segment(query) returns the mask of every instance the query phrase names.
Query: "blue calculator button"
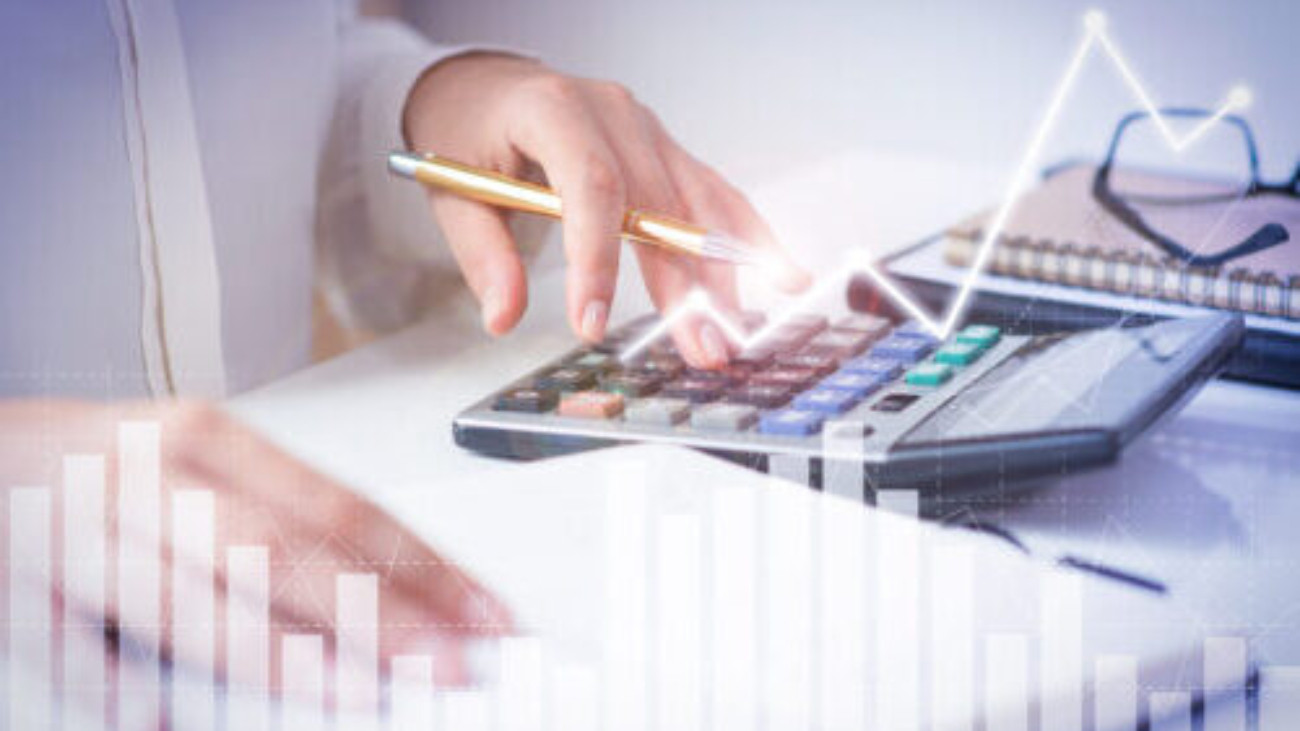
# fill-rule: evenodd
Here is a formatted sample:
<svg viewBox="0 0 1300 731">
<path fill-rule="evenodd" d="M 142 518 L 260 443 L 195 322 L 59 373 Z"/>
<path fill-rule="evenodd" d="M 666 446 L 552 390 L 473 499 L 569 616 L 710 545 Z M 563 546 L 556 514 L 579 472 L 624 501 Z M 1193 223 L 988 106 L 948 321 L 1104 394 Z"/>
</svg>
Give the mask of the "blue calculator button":
<svg viewBox="0 0 1300 731">
<path fill-rule="evenodd" d="M 931 331 L 917 321 L 909 321 L 895 328 L 893 332 L 896 335 L 924 340 L 930 343 L 934 343 L 938 341 Z"/>
<path fill-rule="evenodd" d="M 858 400 L 873 392 L 888 380 L 885 376 L 877 374 L 845 372 L 841 371 L 821 382 L 820 387 L 851 392 Z"/>
<path fill-rule="evenodd" d="M 901 373 L 904 364 L 897 359 L 879 357 L 872 355 L 852 359 L 841 366 L 841 373 L 849 373 L 875 376 L 885 379 L 891 379 Z"/>
<path fill-rule="evenodd" d="M 764 415 L 760 422 L 759 431 L 764 434 L 791 436 L 805 436 L 819 432 L 824 416 L 818 413 L 796 409 L 787 409 Z"/>
<path fill-rule="evenodd" d="M 851 391 L 832 388 L 819 388 L 813 390 L 800 395 L 795 399 L 794 406 L 798 409 L 832 415 L 843 413 L 856 404 L 859 399 L 855 393 Z"/>
<path fill-rule="evenodd" d="M 907 363 L 913 363 L 924 357 L 932 347 L 934 341 L 913 337 L 894 334 L 879 342 L 870 352 L 871 356 L 898 360 Z"/>
</svg>

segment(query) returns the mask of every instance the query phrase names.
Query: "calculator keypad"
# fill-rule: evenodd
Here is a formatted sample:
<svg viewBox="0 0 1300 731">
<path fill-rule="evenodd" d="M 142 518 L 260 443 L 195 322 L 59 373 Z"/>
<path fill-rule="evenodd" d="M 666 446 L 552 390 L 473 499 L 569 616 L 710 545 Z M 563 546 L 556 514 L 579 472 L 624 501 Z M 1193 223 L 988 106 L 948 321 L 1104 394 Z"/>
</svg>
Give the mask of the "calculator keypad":
<svg viewBox="0 0 1300 731">
<path fill-rule="evenodd" d="M 721 434 L 753 432 L 774 437 L 806 437 L 818 434 L 827 420 L 837 419 L 861 406 L 867 413 L 896 414 L 910 408 L 927 394 L 947 387 L 956 375 L 980 361 L 1002 338 L 1000 329 L 987 325 L 969 325 L 942 343 L 916 322 L 893 326 L 884 318 L 857 314 L 832 322 L 819 315 L 799 315 L 780 324 L 760 343 L 743 350 L 722 370 L 697 370 L 686 365 L 669 339 L 661 340 L 625 363 L 607 343 L 579 350 L 528 382 L 495 396 L 491 409 L 522 414 L 554 414 L 565 417 Z M 624 344 L 632 341 L 654 322 L 646 319 L 613 331 L 607 341 Z M 750 333 L 764 324 L 761 316 L 749 315 L 742 326 Z"/>
</svg>

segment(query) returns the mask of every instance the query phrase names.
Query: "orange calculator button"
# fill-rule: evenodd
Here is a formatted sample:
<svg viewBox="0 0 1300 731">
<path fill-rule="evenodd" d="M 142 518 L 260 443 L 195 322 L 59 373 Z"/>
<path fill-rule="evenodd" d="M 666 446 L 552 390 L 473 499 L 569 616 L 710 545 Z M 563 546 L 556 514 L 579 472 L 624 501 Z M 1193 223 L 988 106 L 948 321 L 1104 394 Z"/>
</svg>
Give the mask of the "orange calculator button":
<svg viewBox="0 0 1300 731">
<path fill-rule="evenodd" d="M 624 411 L 624 398 L 621 394 L 598 391 L 580 391 L 565 394 L 560 402 L 557 413 L 562 416 L 601 419 L 607 419 L 617 417 Z"/>
</svg>

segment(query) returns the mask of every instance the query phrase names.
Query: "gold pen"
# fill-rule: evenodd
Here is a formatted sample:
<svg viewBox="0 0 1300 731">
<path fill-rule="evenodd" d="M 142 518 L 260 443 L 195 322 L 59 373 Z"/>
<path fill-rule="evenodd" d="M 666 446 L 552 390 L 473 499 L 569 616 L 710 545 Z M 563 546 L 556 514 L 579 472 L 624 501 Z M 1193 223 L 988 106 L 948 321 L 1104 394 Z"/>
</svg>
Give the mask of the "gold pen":
<svg viewBox="0 0 1300 731">
<path fill-rule="evenodd" d="M 393 152 L 388 155 L 388 168 L 395 174 L 487 204 L 559 219 L 563 216 L 562 199 L 549 188 L 431 154 Z M 741 264 L 756 263 L 755 256 L 734 238 L 662 215 L 636 210 L 627 210 L 623 219 L 622 238 L 640 243 L 657 246 L 680 253 Z"/>
</svg>

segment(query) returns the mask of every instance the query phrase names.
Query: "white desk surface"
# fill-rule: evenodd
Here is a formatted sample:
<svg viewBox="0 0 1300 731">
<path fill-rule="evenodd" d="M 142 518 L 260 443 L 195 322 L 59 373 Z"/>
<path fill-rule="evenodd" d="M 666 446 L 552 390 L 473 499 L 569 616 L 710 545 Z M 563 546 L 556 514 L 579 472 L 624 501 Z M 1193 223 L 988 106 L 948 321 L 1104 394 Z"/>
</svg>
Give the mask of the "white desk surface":
<svg viewBox="0 0 1300 731">
<path fill-rule="evenodd" d="M 1300 393 L 1228 382 L 1213 382 L 1177 416 L 1130 449 L 1116 466 L 1063 479 L 990 511 L 1040 554 L 1073 553 L 1164 580 L 1187 613 L 1211 635 L 1218 626 L 1252 627 L 1256 657 L 1271 662 L 1300 663 Z M 531 310 L 518 332 L 495 342 L 480 333 L 474 309 L 463 294 L 452 296 L 432 320 L 233 400 L 231 410 L 294 453 L 367 494 L 431 536 L 440 517 L 421 514 L 421 490 L 495 466 L 496 462 L 461 451 L 452 441 L 450 422 L 459 408 L 573 345 L 559 312 L 559 271 L 552 260 L 534 279 Z M 940 223 L 992 200 L 1004 173 L 956 166 L 917 157 L 856 152 L 834 157 L 780 183 L 756 188 L 756 199 L 782 236 L 810 259 L 825 266 L 848 241 L 876 246 L 911 242 Z M 628 265 L 616 314 L 643 311 L 645 299 Z M 553 516 L 538 514 L 535 520 L 564 525 L 561 505 Z M 942 196 L 925 195 L 936 177 L 946 181 Z M 499 540 L 491 524 L 484 524 L 482 540 Z M 844 210 L 870 220 L 845 220 Z M 830 181 L 839 196 L 824 194 Z"/>
</svg>

